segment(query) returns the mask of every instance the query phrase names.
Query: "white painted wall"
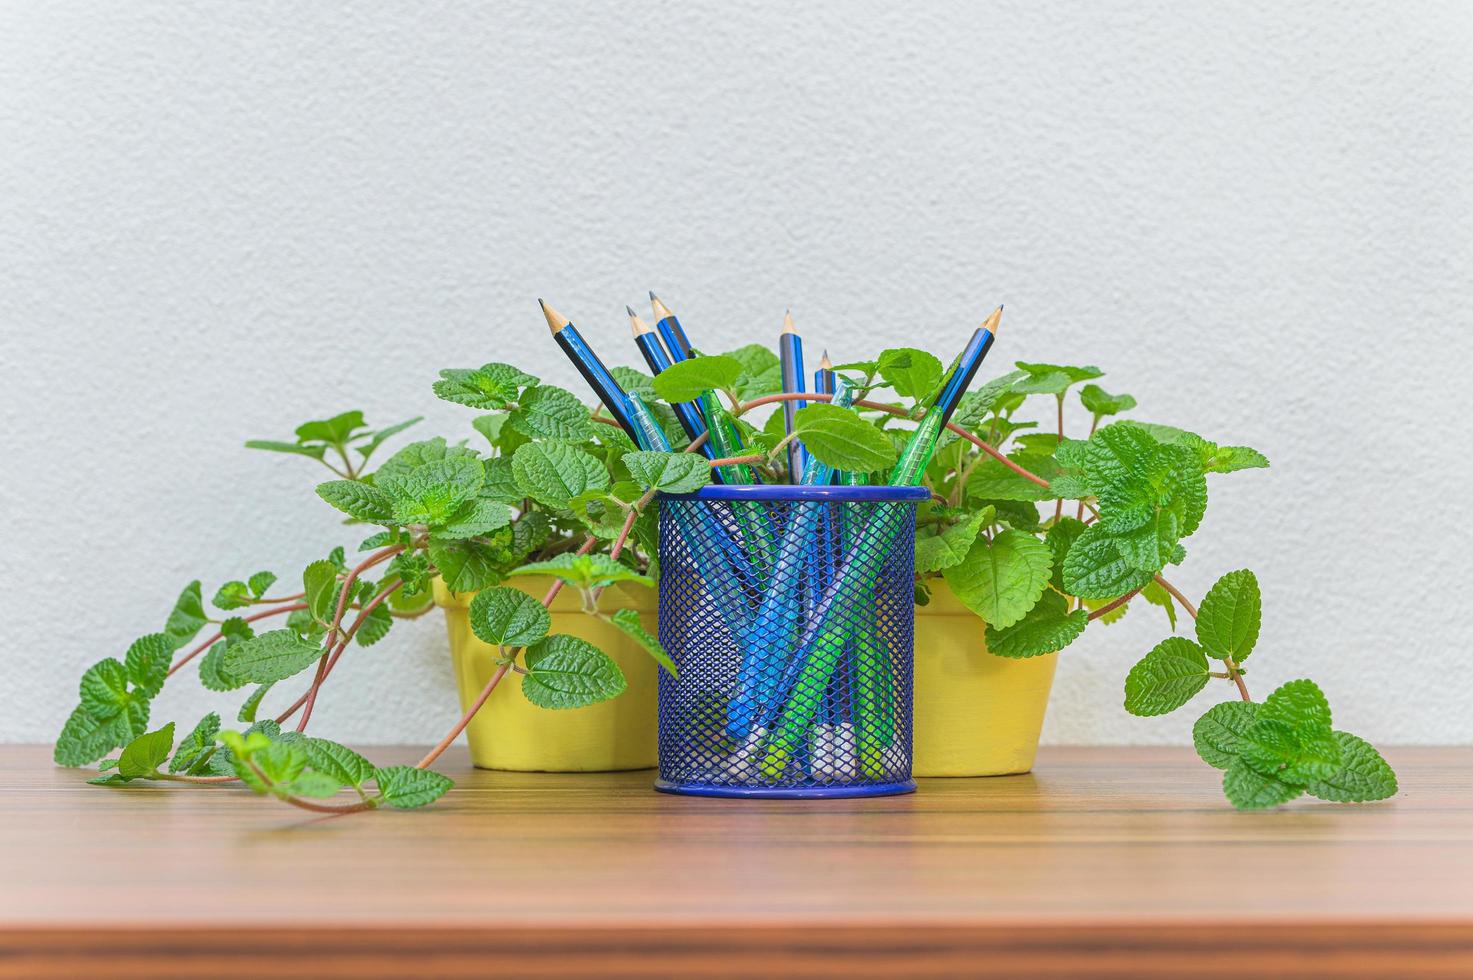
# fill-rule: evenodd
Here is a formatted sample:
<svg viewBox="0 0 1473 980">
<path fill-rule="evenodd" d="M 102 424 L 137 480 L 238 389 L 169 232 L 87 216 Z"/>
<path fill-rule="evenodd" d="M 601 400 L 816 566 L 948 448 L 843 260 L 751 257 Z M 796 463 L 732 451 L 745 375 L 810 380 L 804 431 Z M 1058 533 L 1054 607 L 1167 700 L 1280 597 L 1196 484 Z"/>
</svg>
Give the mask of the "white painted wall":
<svg viewBox="0 0 1473 980">
<path fill-rule="evenodd" d="M 1194 597 L 1230 568 L 1255 567 L 1266 589 L 1267 621 L 1250 677 L 1257 690 L 1308 673 L 1325 685 L 1342 726 L 1384 741 L 1473 742 L 1466 577 L 1473 540 L 1464 496 L 1473 479 L 1466 425 L 1473 308 L 1473 15 L 1466 4 L 1035 4 L 991 4 L 593 4 L 8 3 L 0 7 L 0 386 L 4 437 L 0 652 L 6 670 L 0 740 L 49 740 L 72 705 L 81 669 L 156 627 L 181 583 L 297 565 L 346 536 L 310 494 L 311 464 L 241 450 L 244 438 L 286 436 L 297 420 L 359 406 L 377 423 L 425 412 L 424 433 L 468 434 L 469 413 L 432 399 L 435 370 L 507 358 L 572 387 L 577 380 L 546 336 L 533 297 L 547 295 L 604 349 L 630 356 L 621 308 L 657 287 L 708 345 L 773 339 L 789 305 L 812 346 L 849 359 L 887 345 L 925 341 L 946 357 L 997 301 L 1009 308 L 993 368 L 1015 358 L 1099 363 L 1155 417 L 1265 450 L 1275 468 L 1217 480 L 1208 519 L 1177 579 Z M 440 623 L 430 618 L 344 663 L 317 713 L 322 732 L 366 742 L 430 741 L 455 711 Z M 1191 716 L 1133 720 L 1119 707 L 1126 668 L 1163 633 L 1154 611 L 1139 610 L 1067 651 L 1045 734 L 1054 742 L 1182 742 Z M 165 694 L 155 717 L 191 720 L 211 701 L 186 682 Z"/>
</svg>

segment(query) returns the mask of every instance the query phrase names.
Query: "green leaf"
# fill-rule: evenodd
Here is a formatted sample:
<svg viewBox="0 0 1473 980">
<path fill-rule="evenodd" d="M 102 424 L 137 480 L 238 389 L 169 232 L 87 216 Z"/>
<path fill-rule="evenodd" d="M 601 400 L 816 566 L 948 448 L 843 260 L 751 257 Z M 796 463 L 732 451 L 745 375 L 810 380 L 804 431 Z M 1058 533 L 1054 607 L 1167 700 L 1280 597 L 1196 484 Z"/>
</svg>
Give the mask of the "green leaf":
<svg viewBox="0 0 1473 980">
<path fill-rule="evenodd" d="M 743 363 L 735 357 L 717 355 L 692 358 L 673 364 L 653 379 L 653 388 L 659 398 L 671 403 L 695 401 L 705 390 L 726 391 L 735 389 L 745 370 Z"/>
<path fill-rule="evenodd" d="M 678 677 L 678 671 L 674 662 L 657 638 L 644 629 L 637 612 L 632 609 L 625 608 L 615 612 L 611 618 L 612 623 L 633 639 L 664 669 L 673 677 Z"/>
<path fill-rule="evenodd" d="M 1062 396 L 1072 385 L 1102 376 L 1103 372 L 1092 366 L 1073 366 L 1038 363 L 1016 362 L 1016 367 L 1028 373 L 1027 377 L 1012 383 L 1011 392 L 1022 394 L 1046 394 Z"/>
<path fill-rule="evenodd" d="M 398 478 L 406 476 L 421 466 L 433 461 L 463 457 L 480 458 L 475 451 L 462 445 L 449 446 L 441 436 L 432 439 L 408 444 L 399 450 L 374 472 L 375 485 L 381 485 L 382 481 L 389 478 Z"/>
<path fill-rule="evenodd" d="M 114 658 L 108 658 L 90 667 L 80 679 L 80 700 L 82 708 L 99 720 L 111 719 L 124 711 L 135 698 L 128 688 L 128 675 L 124 665 Z"/>
<path fill-rule="evenodd" d="M 294 797 L 324 799 L 334 796 L 343 788 L 343 784 L 328 774 L 310 770 L 302 773 L 280 787 L 281 792 Z"/>
<path fill-rule="evenodd" d="M 134 641 L 125 654 L 124 663 L 129 679 L 148 699 L 157 696 L 165 683 L 175 646 L 167 634 L 149 634 Z"/>
<path fill-rule="evenodd" d="M 1181 637 L 1169 637 L 1161 642 L 1130 670 L 1125 683 L 1125 707 L 1132 715 L 1145 716 L 1166 714 L 1187 703 L 1209 681 L 1209 666 L 1204 652 L 1196 643 Z"/>
<path fill-rule="evenodd" d="M 203 764 L 215 748 L 215 738 L 220 728 L 221 718 L 216 712 L 210 712 L 201 719 L 188 735 L 181 740 L 169 764 L 168 770 L 172 773 L 191 772 Z"/>
<path fill-rule="evenodd" d="M 477 409 L 494 410 L 505 408 L 515 402 L 521 387 L 538 382 L 536 378 L 504 363 L 493 362 L 476 369 L 447 369 L 440 372 L 440 379 L 432 386 L 435 394 L 442 399 Z"/>
<path fill-rule="evenodd" d="M 690 493 L 711 482 L 711 470 L 708 460 L 696 453 L 683 453 L 648 451 L 625 453 L 621 459 L 642 488 L 659 490 L 671 493 Z"/>
<path fill-rule="evenodd" d="M 354 480 L 336 480 L 319 484 L 316 488 L 317 494 L 330 505 L 356 519 L 378 524 L 393 524 L 393 502 L 385 492 L 377 487 Z"/>
<path fill-rule="evenodd" d="M 1228 701 L 1214 706 L 1198 719 L 1193 728 L 1193 740 L 1197 752 L 1204 762 L 1218 769 L 1227 769 L 1238 756 L 1243 735 L 1257 719 L 1258 705 L 1252 702 Z"/>
<path fill-rule="evenodd" d="M 1261 598 L 1258 583 L 1252 571 L 1244 569 L 1226 574 L 1215 583 L 1202 600 L 1196 622 L 1197 639 L 1211 656 L 1240 663 L 1252 652 L 1260 632 L 1261 620 Z"/>
<path fill-rule="evenodd" d="M 252 598 L 248 585 L 243 581 L 234 580 L 223 583 L 212 598 L 212 604 L 217 608 L 227 611 L 244 607 L 251 604 Z"/>
<path fill-rule="evenodd" d="M 316 662 L 324 651 L 318 644 L 303 639 L 290 629 L 280 629 L 261 633 L 251 639 L 227 647 L 223 655 L 222 667 L 230 677 L 243 679 L 246 683 L 268 684 L 293 676 Z"/>
<path fill-rule="evenodd" d="M 782 390 L 780 361 L 777 355 L 762 344 L 751 344 L 721 355 L 741 362 L 743 370 L 736 384 L 736 393 L 741 400 L 746 401 Z"/>
<path fill-rule="evenodd" d="M 551 575 L 579 588 L 594 588 L 620 582 L 630 582 L 652 588 L 654 584 L 652 579 L 605 555 L 596 553 L 577 555 L 564 553 L 547 560 L 523 565 L 509 572 L 509 576 L 530 575 Z"/>
<path fill-rule="evenodd" d="M 1272 777 L 1263 775 L 1247 765 L 1242 758 L 1231 761 L 1223 777 L 1223 792 L 1230 802 L 1239 809 L 1250 810 L 1269 808 L 1292 800 L 1303 793 L 1303 787 L 1290 785 Z"/>
<path fill-rule="evenodd" d="M 268 683 L 260 685 L 251 693 L 238 711 L 237 720 L 242 723 L 250 724 L 255 722 L 258 709 L 262 700 L 273 685 Z"/>
<path fill-rule="evenodd" d="M 325 420 L 317 420 L 304 423 L 295 430 L 298 440 L 304 442 L 317 441 L 338 444 L 346 442 L 352 433 L 365 425 L 362 411 L 349 411 Z"/>
<path fill-rule="evenodd" d="M 1002 630 L 1020 621 L 1039 599 L 1049 582 L 1051 567 L 1049 549 L 1043 541 L 1021 532 L 1010 530 L 999 533 L 990 543 L 984 538 L 977 539 L 962 562 L 944 570 L 943 575 L 961 601 L 988 624 Z"/>
<path fill-rule="evenodd" d="M 1214 473 L 1228 473 L 1251 468 L 1269 468 L 1270 461 L 1260 452 L 1247 446 L 1216 447 L 1204 462 L 1204 471 Z"/>
<path fill-rule="evenodd" d="M 564 443 L 529 443 L 518 448 L 512 458 L 512 472 L 523 494 L 551 507 L 566 508 L 572 499 L 589 490 L 605 490 L 610 482 L 608 472 L 598 460 L 582 450 Z"/>
<path fill-rule="evenodd" d="M 1110 416 L 1136 407 L 1136 399 L 1129 394 L 1111 395 L 1098 385 L 1088 384 L 1080 390 L 1080 399 L 1083 406 L 1095 416 Z"/>
<path fill-rule="evenodd" d="M 433 526 L 448 523 L 464 506 L 478 495 L 485 478 L 485 464 L 473 457 L 459 456 L 425 463 L 406 474 L 378 479 L 377 486 L 391 499 L 394 520 L 401 524 L 425 524 Z"/>
<path fill-rule="evenodd" d="M 563 633 L 544 638 L 525 652 L 528 673 L 523 677 L 522 688 L 525 697 L 534 704 L 548 709 L 568 709 L 581 707 L 615 697 L 626 689 L 627 683 L 616 663 L 604 653 L 586 641 Z"/>
<path fill-rule="evenodd" d="M 144 734 L 130 741 L 123 750 L 118 763 L 118 774 L 125 779 L 138 778 L 154 774 L 169 756 L 174 744 L 174 723 L 170 722 L 154 732 Z"/>
<path fill-rule="evenodd" d="M 428 585 L 429 573 L 429 560 L 423 555 L 402 553 L 392 558 L 387 570 L 387 575 L 397 575 L 404 583 L 403 591 L 412 594 L 420 592 Z"/>
<path fill-rule="evenodd" d="M 247 585 L 252 595 L 256 598 L 262 598 L 266 592 L 277 580 L 277 576 L 272 571 L 259 571 L 248 578 Z"/>
<path fill-rule="evenodd" d="M 101 758 L 111 750 L 125 744 L 146 727 L 149 706 L 146 701 L 131 702 L 126 710 L 108 719 L 99 719 L 80 706 L 75 709 L 66 722 L 54 748 L 53 758 L 58 765 L 72 767 L 87 765 Z"/>
<path fill-rule="evenodd" d="M 456 539 L 487 535 L 510 524 L 514 513 L 508 504 L 490 498 L 480 497 L 470 502 L 447 523 L 433 528 L 434 537 Z"/>
<path fill-rule="evenodd" d="M 337 596 L 337 577 L 338 571 L 335 563 L 329 560 L 318 560 L 307 565 L 303 572 L 303 580 L 305 595 L 304 600 L 308 607 L 307 611 L 313 620 L 327 625 L 335 611 L 332 606 Z"/>
<path fill-rule="evenodd" d="M 1000 461 L 989 457 L 976 465 L 967 479 L 966 490 L 968 499 L 1038 501 L 1055 499 L 1058 495 L 1052 486 L 1041 486 L 1019 475 Z"/>
<path fill-rule="evenodd" d="M 1051 585 L 1058 591 L 1067 593 L 1063 583 L 1064 566 L 1069 550 L 1087 528 L 1083 521 L 1069 517 L 1062 517 L 1050 526 L 1045 535 L 1045 541 L 1050 551 L 1052 563 Z"/>
<path fill-rule="evenodd" d="M 1311 680 L 1295 680 L 1280 686 L 1260 706 L 1255 723 L 1243 733 L 1239 758 L 1259 773 L 1296 786 L 1303 786 L 1312 781 L 1330 779 L 1340 768 L 1342 753 L 1331 729 L 1331 712 L 1323 693 Z"/>
<path fill-rule="evenodd" d="M 209 621 L 205 613 L 200 582 L 195 581 L 188 584 L 180 594 L 169 616 L 164 629 L 172 644 L 172 649 L 177 649 L 190 642 Z"/>
<path fill-rule="evenodd" d="M 279 441 L 267 440 L 249 440 L 244 443 L 245 448 L 282 453 L 301 455 L 320 460 L 325 457 L 327 447 L 323 445 L 304 445 Z"/>
<path fill-rule="evenodd" d="M 1010 627 L 1000 630 L 988 625 L 985 633 L 988 652 L 998 656 L 1013 659 L 1029 658 L 1055 652 L 1067 646 L 1083 633 L 1088 623 L 1088 613 L 1082 608 L 1069 613 L 1067 600 L 1057 592 L 1046 590 L 1040 600 L 1021 620 Z"/>
<path fill-rule="evenodd" d="M 283 740 L 273 740 L 268 744 L 249 752 L 248 757 L 265 778 L 278 785 L 280 791 L 285 791 L 285 786 L 299 777 L 309 764 L 307 754 L 301 745 Z M 237 774 L 243 769 L 249 771 L 249 766 L 237 765 Z"/>
<path fill-rule="evenodd" d="M 369 647 L 385 637 L 392 627 L 394 620 L 386 604 L 379 604 L 370 612 L 358 627 L 354 635 L 355 640 L 361 647 Z"/>
<path fill-rule="evenodd" d="M 989 504 L 968 515 L 961 521 L 938 531 L 934 525 L 918 528 L 915 541 L 915 571 L 920 574 L 942 571 L 959 563 L 964 559 L 983 527 L 991 522 L 996 510 Z"/>
<path fill-rule="evenodd" d="M 416 808 L 433 802 L 445 794 L 454 784 L 449 778 L 437 772 L 402 765 L 380 768 L 375 771 L 375 779 L 383 801 L 390 806 L 403 809 Z"/>
<path fill-rule="evenodd" d="M 1063 569 L 1062 584 L 1068 594 L 1082 597 L 1111 599 L 1142 587 L 1153 579 L 1153 572 L 1132 566 L 1122 555 L 1117 540 L 1111 536 L 1107 529 L 1097 524 L 1088 527 L 1069 548 Z"/>
<path fill-rule="evenodd" d="M 1013 371 L 992 379 L 964 395 L 952 417 L 951 421 L 964 428 L 975 431 L 983 427 L 981 423 L 1001 409 L 1003 401 L 1009 397 L 1014 383 L 1028 376 L 1025 371 Z M 948 435 L 955 439 L 954 434 L 943 433 L 943 439 Z"/>
<path fill-rule="evenodd" d="M 1394 771 L 1372 745 L 1359 737 L 1343 731 L 1334 731 L 1333 736 L 1341 751 L 1341 763 L 1339 769 L 1331 776 L 1310 781 L 1305 788 L 1309 794 L 1323 800 L 1338 802 L 1366 802 L 1388 798 L 1397 792 L 1398 784 Z"/>
<path fill-rule="evenodd" d="M 851 409 L 824 403 L 813 403 L 799 410 L 795 416 L 795 431 L 810 453 L 821 462 L 837 470 L 856 472 L 870 472 L 887 468 L 895 464 L 896 454 L 894 446 L 884 432 L 862 419 Z"/>
<path fill-rule="evenodd" d="M 223 660 L 226 649 L 234 642 L 241 642 L 245 639 L 249 639 L 252 634 L 248 634 L 234 641 L 228 638 L 224 641 L 213 644 L 200 661 L 199 672 L 201 683 L 206 689 L 219 692 L 235 690 L 249 683 L 245 679 L 233 676 L 225 670 Z"/>
<path fill-rule="evenodd" d="M 496 587 L 479 592 L 469 606 L 469 621 L 473 632 L 483 641 L 494 646 L 521 647 L 534 643 L 546 635 L 550 626 L 550 614 L 544 606 L 530 595 L 512 588 Z"/>
<path fill-rule="evenodd" d="M 496 584 L 501 578 L 502 551 L 492 546 L 475 540 L 432 540 L 428 544 L 429 557 L 451 592 L 474 592 Z"/>
<path fill-rule="evenodd" d="M 341 785 L 360 787 L 375 777 L 375 767 L 361 755 L 335 742 L 321 738 L 307 737 L 300 743 L 307 755 L 308 761 L 312 768 L 331 777 Z"/>
<path fill-rule="evenodd" d="M 943 368 L 942 362 L 928 352 L 912 348 L 896 348 L 883 351 L 878 359 L 877 372 L 901 397 L 922 400 L 933 393 L 942 380 Z"/>
<path fill-rule="evenodd" d="M 530 389 L 523 395 L 519 407 L 511 412 L 507 422 L 511 428 L 531 438 L 580 442 L 593 438 L 593 424 L 589 411 L 571 392 L 555 386 L 545 385 Z"/>
</svg>

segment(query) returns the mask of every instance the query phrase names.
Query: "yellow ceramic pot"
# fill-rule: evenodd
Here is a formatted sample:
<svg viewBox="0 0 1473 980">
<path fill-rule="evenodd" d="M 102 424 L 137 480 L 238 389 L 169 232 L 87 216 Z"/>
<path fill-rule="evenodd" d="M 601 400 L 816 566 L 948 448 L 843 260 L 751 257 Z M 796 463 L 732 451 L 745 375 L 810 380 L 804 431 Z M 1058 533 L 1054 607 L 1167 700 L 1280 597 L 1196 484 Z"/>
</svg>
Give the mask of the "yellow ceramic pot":
<svg viewBox="0 0 1473 980">
<path fill-rule="evenodd" d="M 1056 665 L 1058 653 L 1021 660 L 993 656 L 986 652 L 984 623 L 955 597 L 943 580 L 928 580 L 932 591 L 930 604 L 916 608 L 914 656 L 914 740 L 913 771 L 916 776 L 988 776 L 1028 772 L 1033 764 Z"/>
<path fill-rule="evenodd" d="M 615 659 L 628 682 L 627 691 L 613 699 L 576 709 L 552 710 L 534 706 L 520 691 L 521 675 L 508 674 L 466 729 L 472 762 L 479 768 L 520 771 L 579 772 L 642 769 L 657 765 L 656 716 L 657 667 L 651 657 L 616 627 L 581 612 L 581 599 L 575 589 L 565 589 L 553 600 L 550 632 L 574 635 L 592 643 Z M 468 609 L 475 593 L 452 593 L 437 579 L 434 583 L 435 602 L 444 609 L 462 712 L 479 694 L 496 668 L 497 649 L 476 637 L 469 626 Z M 637 609 L 647 630 L 655 631 L 656 595 L 653 590 L 622 584 L 611 587 L 604 600 L 610 609 L 620 606 Z M 541 599 L 552 579 L 528 576 L 512 578 L 503 583 Z"/>
</svg>

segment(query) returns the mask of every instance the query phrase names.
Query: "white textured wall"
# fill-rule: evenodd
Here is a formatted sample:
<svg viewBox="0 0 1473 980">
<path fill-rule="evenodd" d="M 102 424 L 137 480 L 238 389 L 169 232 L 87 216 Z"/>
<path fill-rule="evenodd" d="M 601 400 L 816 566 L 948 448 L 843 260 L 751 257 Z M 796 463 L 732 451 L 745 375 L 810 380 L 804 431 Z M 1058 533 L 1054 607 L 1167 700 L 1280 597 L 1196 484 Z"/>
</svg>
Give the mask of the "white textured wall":
<svg viewBox="0 0 1473 980">
<path fill-rule="evenodd" d="M 732 5 L 8 3 L 0 7 L 0 386 L 4 428 L 0 648 L 6 670 L 0 740 L 49 740 L 72 704 L 80 670 L 157 626 L 181 583 L 293 567 L 346 536 L 311 494 L 311 463 L 242 451 L 243 438 L 287 436 L 296 420 L 360 406 L 377 423 L 425 412 L 424 433 L 466 434 L 470 413 L 432 399 L 436 369 L 509 358 L 574 388 L 577 380 L 546 336 L 533 297 L 550 297 L 602 348 L 630 361 L 622 308 L 657 287 L 707 346 L 773 339 L 789 304 L 811 345 L 849 359 L 886 345 L 925 341 L 946 357 L 997 301 L 1009 308 L 993 367 L 1015 358 L 1098 363 L 1157 418 L 1265 450 L 1275 468 L 1215 480 L 1209 517 L 1177 579 L 1194 596 L 1230 568 L 1255 567 L 1266 591 L 1267 626 L 1249 678 L 1257 690 L 1309 673 L 1326 687 L 1341 725 L 1385 741 L 1473 741 L 1470 697 L 1468 372 L 1473 354 L 1473 15 L 1466 4 L 1113 4 L 959 3 L 736 6 Z M 455 716 L 441 624 L 429 618 L 344 662 L 316 715 L 323 732 L 361 741 L 429 741 Z M 1133 720 L 1118 705 L 1125 670 L 1163 631 L 1154 610 L 1139 610 L 1069 650 L 1061 668 L 1046 737 L 1057 742 L 1184 741 L 1191 716 Z M 155 715 L 191 721 L 208 700 L 188 682 L 167 693 Z"/>
</svg>

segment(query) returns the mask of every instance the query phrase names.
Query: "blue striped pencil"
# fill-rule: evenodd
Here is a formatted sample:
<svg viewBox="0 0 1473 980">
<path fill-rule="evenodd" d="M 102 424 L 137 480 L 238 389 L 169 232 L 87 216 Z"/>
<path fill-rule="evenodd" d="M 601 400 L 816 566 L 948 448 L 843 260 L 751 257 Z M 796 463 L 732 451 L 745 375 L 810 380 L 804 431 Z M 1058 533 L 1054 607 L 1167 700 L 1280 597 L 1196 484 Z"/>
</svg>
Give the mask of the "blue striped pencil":
<svg viewBox="0 0 1473 980">
<path fill-rule="evenodd" d="M 657 376 L 672 364 L 661 344 L 659 336 L 635 312 L 631 307 L 626 306 L 635 341 L 653 376 Z M 683 430 L 693 442 L 706 432 L 707 428 L 699 408 L 693 401 L 672 405 Z M 714 446 L 709 438 L 700 448 L 703 454 L 712 459 L 716 458 Z M 713 471 L 713 476 L 720 477 L 718 472 Z"/>
<path fill-rule="evenodd" d="M 627 398 L 621 387 L 583 339 L 573 324 L 540 298 L 539 303 L 555 340 L 626 433 L 633 439 L 637 430 L 630 415 Z"/>
<path fill-rule="evenodd" d="M 805 387 L 801 337 L 796 333 L 790 311 L 785 313 L 782 331 L 779 338 L 779 350 L 782 384 L 784 393 L 804 393 Z M 807 460 L 807 453 L 800 440 L 794 439 L 788 447 L 790 482 L 797 485 L 802 482 L 803 470 Z M 807 404 L 800 400 L 782 402 L 786 434 L 790 435 L 794 432 L 796 412 Z"/>
<path fill-rule="evenodd" d="M 679 320 L 651 290 L 649 294 L 656 323 L 656 327 L 670 353 L 672 361 L 679 362 L 694 356 L 693 350 Z"/>
</svg>

